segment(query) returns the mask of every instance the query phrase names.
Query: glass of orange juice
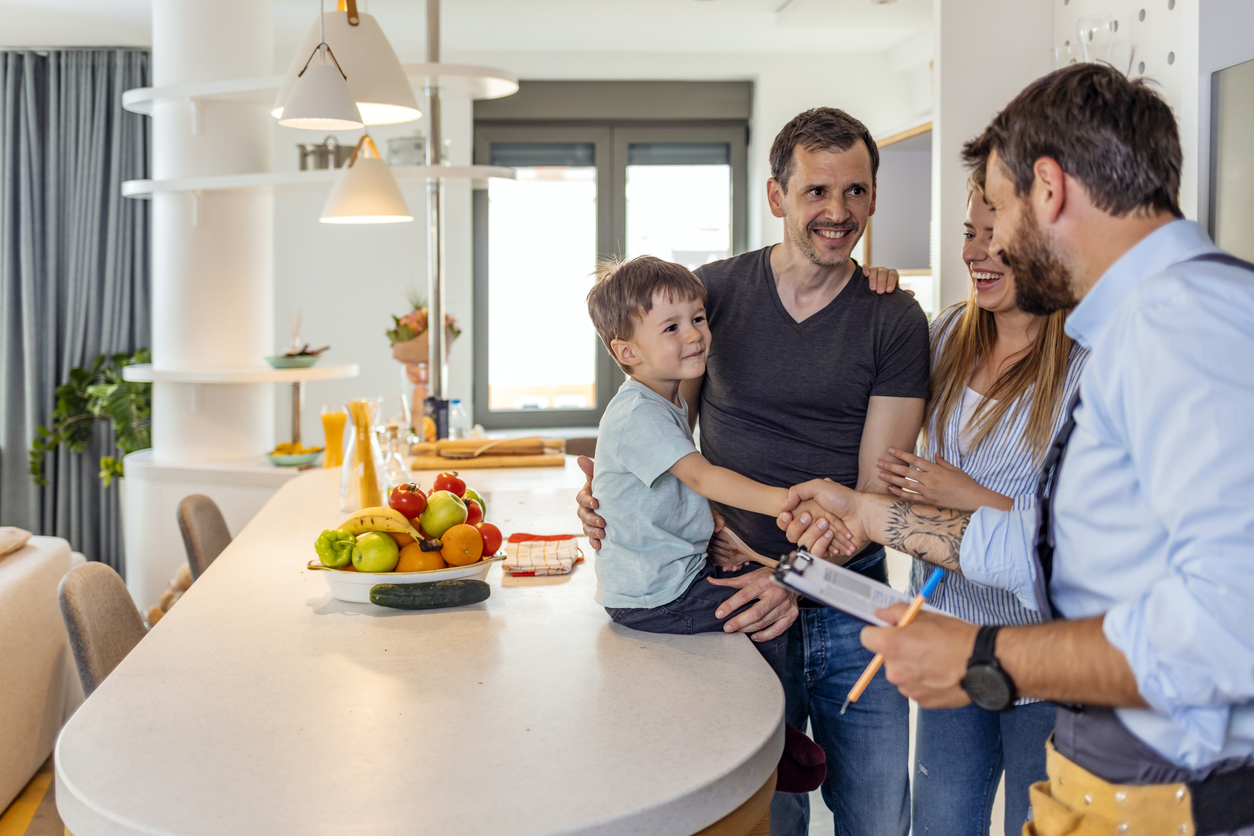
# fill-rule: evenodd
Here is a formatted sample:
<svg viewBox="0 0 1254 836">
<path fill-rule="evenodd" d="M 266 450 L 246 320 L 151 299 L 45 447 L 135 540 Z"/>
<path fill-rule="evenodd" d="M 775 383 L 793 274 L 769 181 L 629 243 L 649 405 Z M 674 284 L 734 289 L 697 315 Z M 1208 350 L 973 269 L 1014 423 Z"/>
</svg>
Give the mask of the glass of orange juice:
<svg viewBox="0 0 1254 836">
<path fill-rule="evenodd" d="M 347 419 L 347 413 L 343 405 L 337 404 L 323 406 L 321 414 L 325 440 L 325 449 L 323 457 L 323 468 L 339 468 L 343 462 L 344 436 Z"/>
</svg>

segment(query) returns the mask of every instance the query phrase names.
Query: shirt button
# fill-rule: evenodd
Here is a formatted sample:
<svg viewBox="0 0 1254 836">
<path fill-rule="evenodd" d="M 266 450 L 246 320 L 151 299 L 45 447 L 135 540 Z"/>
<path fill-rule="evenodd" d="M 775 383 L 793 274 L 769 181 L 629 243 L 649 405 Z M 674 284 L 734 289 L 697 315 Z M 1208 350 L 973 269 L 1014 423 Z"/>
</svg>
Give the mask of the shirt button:
<svg viewBox="0 0 1254 836">
<path fill-rule="evenodd" d="M 1185 798 L 1186 792 L 1183 787 L 1178 789 L 1175 795 L 1176 802 L 1183 802 Z"/>
<path fill-rule="evenodd" d="M 1126 792 L 1122 791 L 1117 791 L 1114 797 L 1116 802 L 1121 803 L 1125 802 L 1127 797 Z"/>
<path fill-rule="evenodd" d="M 1117 828 L 1117 834 L 1127 834 L 1129 827 L 1128 823 L 1124 823 L 1120 823 Z"/>
<path fill-rule="evenodd" d="M 1091 805 L 1092 801 L 1091 795 L 1085 794 L 1083 798 L 1085 805 Z"/>
<path fill-rule="evenodd" d="M 1178 826 L 1178 832 L 1181 834 L 1187 834 L 1189 831 L 1189 827 L 1188 823 L 1183 823 Z"/>
</svg>

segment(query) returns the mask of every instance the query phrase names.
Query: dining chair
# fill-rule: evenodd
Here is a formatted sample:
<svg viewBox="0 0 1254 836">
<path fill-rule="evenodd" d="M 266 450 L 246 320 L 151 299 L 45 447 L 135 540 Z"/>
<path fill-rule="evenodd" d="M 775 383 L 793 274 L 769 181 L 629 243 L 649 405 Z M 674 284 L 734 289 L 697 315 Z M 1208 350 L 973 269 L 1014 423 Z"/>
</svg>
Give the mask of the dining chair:
<svg viewBox="0 0 1254 836">
<path fill-rule="evenodd" d="M 108 564 L 89 562 L 72 568 L 62 579 L 58 588 L 58 598 L 62 615 L 85 696 L 90 696 L 99 685 L 146 634 L 144 623 L 121 577 Z"/>
<path fill-rule="evenodd" d="M 185 497 L 179 504 L 177 511 L 177 519 L 185 546 L 192 580 L 198 579 L 223 550 L 231 543 L 232 537 L 221 512 L 216 503 L 209 497 L 197 494 Z"/>
</svg>

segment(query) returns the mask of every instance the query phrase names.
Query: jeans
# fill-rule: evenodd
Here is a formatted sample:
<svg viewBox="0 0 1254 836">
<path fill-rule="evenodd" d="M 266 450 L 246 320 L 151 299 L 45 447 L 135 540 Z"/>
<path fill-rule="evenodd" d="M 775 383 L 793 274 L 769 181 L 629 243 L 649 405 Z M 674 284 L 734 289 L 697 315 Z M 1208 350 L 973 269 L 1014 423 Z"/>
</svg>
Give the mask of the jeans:
<svg viewBox="0 0 1254 836">
<path fill-rule="evenodd" d="M 858 701 L 841 717 L 840 706 L 874 655 L 861 646 L 860 632 L 867 623 L 831 608 L 804 608 L 789 631 L 784 681 L 786 721 L 802 731 L 810 721 L 812 736 L 827 756 L 827 776 L 822 788 L 822 797 L 834 816 L 836 836 L 907 836 L 909 829 L 909 727 L 908 702 L 880 671 Z M 770 807 L 772 836 L 807 836 L 809 825 L 809 800 L 807 795 L 776 793 Z M 872 579 L 886 581 L 888 569 L 883 561 L 864 573 Z"/>
<path fill-rule="evenodd" d="M 1029 785 L 1047 780 L 1045 743 L 1054 727 L 1057 710 L 1052 703 L 1040 702 L 1017 706 L 1006 713 L 990 712 L 971 705 L 956 709 L 918 710 L 913 793 L 914 835 L 985 836 L 990 832 L 991 813 L 1001 773 L 1005 772 L 1005 834 L 1019 834 L 1029 812 Z"/>
<path fill-rule="evenodd" d="M 724 632 L 723 626 L 726 621 L 751 607 L 757 600 L 751 601 L 720 619 L 714 615 L 718 607 L 740 590 L 736 588 L 711 584 L 706 578 L 733 578 L 760 569 L 755 565 L 736 571 L 726 570 L 707 562 L 684 593 L 672 602 L 652 608 L 605 608 L 613 621 L 626 627 L 652 633 L 687 635 L 714 632 Z M 782 680 L 788 632 L 767 642 L 753 642 L 754 646 Z"/>
</svg>

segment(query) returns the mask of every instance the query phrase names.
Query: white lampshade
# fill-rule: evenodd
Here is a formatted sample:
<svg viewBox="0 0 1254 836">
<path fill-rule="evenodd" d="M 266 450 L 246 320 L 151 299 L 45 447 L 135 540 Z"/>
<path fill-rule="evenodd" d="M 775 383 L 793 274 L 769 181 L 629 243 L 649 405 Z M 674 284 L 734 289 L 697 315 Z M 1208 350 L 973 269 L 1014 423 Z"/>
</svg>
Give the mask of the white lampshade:
<svg viewBox="0 0 1254 836">
<path fill-rule="evenodd" d="M 420 119 L 421 115 L 413 90 L 399 60 L 377 21 L 370 14 L 360 14 L 358 26 L 349 25 L 347 11 L 324 12 L 325 40 L 330 46 L 348 78 L 348 84 L 365 125 L 396 124 Z M 284 76 L 272 113 L 276 118 L 285 119 L 285 109 L 296 84 L 298 74 L 306 59 L 321 40 L 319 22 L 315 21 Z"/>
<path fill-rule="evenodd" d="M 395 179 L 386 163 L 376 156 L 368 157 L 363 154 L 362 142 L 360 142 L 354 157 L 344 168 L 336 181 L 325 205 L 320 220 L 324 223 L 357 224 L 408 222 L 414 220 Z"/>
<path fill-rule="evenodd" d="M 363 127 L 363 121 L 348 84 L 340 70 L 332 63 L 322 64 L 316 55 L 297 80 L 283 110 L 279 123 L 287 127 L 317 130 L 351 130 Z"/>
</svg>

